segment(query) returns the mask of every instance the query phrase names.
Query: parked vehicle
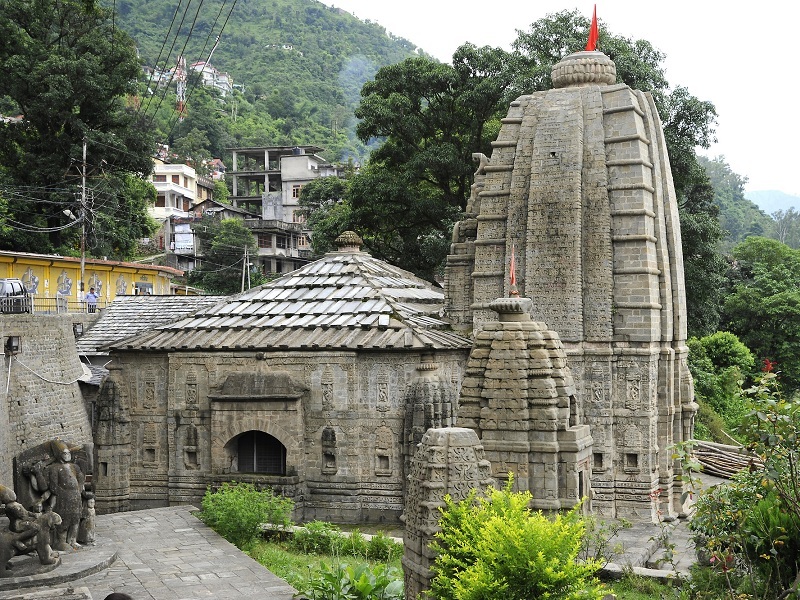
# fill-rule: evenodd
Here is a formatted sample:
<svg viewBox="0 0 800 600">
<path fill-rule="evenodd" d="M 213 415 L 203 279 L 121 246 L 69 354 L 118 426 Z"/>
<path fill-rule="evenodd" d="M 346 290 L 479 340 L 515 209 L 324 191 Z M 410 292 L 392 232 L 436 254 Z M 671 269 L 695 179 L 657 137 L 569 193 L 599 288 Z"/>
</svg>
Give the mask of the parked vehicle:
<svg viewBox="0 0 800 600">
<path fill-rule="evenodd" d="M 32 300 L 21 280 L 14 278 L 0 279 L 0 313 L 28 313 L 32 312 Z"/>
</svg>

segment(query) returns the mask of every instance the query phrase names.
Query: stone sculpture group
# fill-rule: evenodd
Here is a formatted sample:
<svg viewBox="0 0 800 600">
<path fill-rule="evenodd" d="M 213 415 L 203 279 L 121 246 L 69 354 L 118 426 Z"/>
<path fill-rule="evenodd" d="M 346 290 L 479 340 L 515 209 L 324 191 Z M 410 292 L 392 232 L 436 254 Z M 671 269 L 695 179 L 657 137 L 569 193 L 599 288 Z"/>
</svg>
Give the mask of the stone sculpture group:
<svg viewBox="0 0 800 600">
<path fill-rule="evenodd" d="M 71 551 L 79 548 L 81 544 L 94 544 L 94 500 L 92 492 L 86 489 L 85 476 L 80 466 L 73 461 L 72 452 L 69 445 L 60 439 L 48 441 L 49 458 L 20 466 L 20 480 L 27 487 L 19 494 L 28 499 L 28 507 L 19 502 L 17 494 L 13 489 L 0 484 L 0 503 L 8 524 L 0 530 L 0 577 L 13 577 L 11 558 L 21 555 L 36 554 L 41 565 L 52 566 L 60 562 L 58 551 Z"/>
</svg>

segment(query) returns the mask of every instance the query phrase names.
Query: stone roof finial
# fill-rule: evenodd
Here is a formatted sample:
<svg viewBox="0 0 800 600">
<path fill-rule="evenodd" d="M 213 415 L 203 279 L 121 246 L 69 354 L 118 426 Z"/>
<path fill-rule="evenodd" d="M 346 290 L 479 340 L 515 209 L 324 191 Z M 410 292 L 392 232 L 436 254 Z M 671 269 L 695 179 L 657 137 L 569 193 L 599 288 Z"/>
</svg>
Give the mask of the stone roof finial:
<svg viewBox="0 0 800 600">
<path fill-rule="evenodd" d="M 363 244 L 363 239 L 353 231 L 346 231 L 336 238 L 335 242 L 338 246 L 340 252 L 360 252 L 361 245 Z"/>
<path fill-rule="evenodd" d="M 616 81 L 616 66 L 610 58 L 601 52 L 597 51 L 582 51 L 568 55 L 552 67 L 551 77 L 554 88 L 574 87 L 592 85 L 613 85 Z"/>
</svg>

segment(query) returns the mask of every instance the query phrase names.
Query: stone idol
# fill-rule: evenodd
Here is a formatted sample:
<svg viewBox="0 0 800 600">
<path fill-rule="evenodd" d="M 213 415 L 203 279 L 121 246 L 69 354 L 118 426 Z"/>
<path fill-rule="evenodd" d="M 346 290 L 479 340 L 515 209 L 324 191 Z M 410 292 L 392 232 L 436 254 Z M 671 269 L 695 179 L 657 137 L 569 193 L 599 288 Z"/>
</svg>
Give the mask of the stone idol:
<svg viewBox="0 0 800 600">
<path fill-rule="evenodd" d="M 78 549 L 81 543 L 94 543 L 94 518 L 93 493 L 87 488 L 85 472 L 89 463 L 86 449 L 73 447 L 61 440 L 55 439 L 28 450 L 15 459 L 16 491 L 0 484 L 0 503 L 5 518 L 0 526 L 0 578 L 22 575 L 13 568 L 17 564 L 10 560 L 16 556 L 36 555 L 41 567 L 33 570 L 39 572 L 51 569 L 60 563 L 58 551 L 68 551 Z M 26 565 L 25 574 L 31 574 L 30 566 Z"/>
</svg>

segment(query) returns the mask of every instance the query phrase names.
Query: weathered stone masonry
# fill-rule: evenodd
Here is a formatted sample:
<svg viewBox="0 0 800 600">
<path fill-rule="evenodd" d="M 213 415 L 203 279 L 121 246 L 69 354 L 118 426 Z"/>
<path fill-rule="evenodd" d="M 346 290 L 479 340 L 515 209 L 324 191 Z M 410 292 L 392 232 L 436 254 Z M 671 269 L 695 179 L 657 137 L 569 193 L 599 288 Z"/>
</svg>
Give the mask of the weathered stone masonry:
<svg viewBox="0 0 800 600">
<path fill-rule="evenodd" d="M 490 159 L 482 158 L 466 219 L 456 226 L 446 274 L 447 311 L 457 327 L 475 331 L 494 318 L 489 303 L 508 294 L 506 267 L 512 247 L 516 249 L 520 295 L 532 298 L 532 319 L 559 333 L 576 383 L 581 419 L 592 424 L 593 449 L 592 468 L 593 507 L 600 515 L 653 518 L 655 508 L 650 496 L 660 489 L 671 512 L 679 509 L 676 503 L 680 493 L 668 447 L 691 434 L 695 406 L 686 361 L 685 291 L 677 207 L 661 125 L 651 95 L 614 83 L 614 64 L 600 52 L 583 52 L 567 57 L 553 69 L 554 90 L 523 96 L 511 103 Z"/>
</svg>

